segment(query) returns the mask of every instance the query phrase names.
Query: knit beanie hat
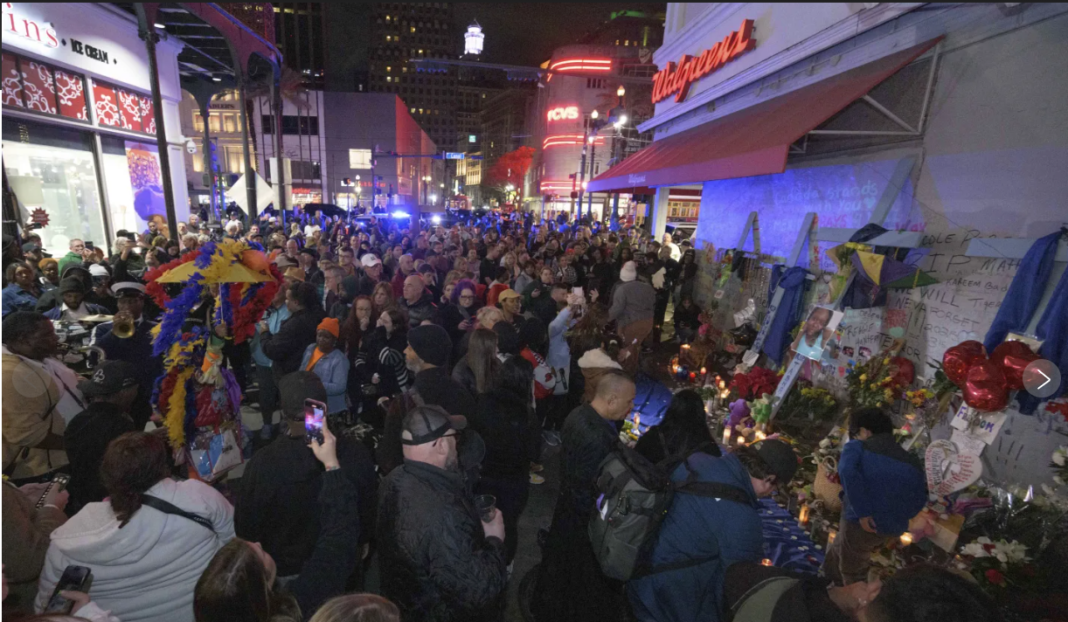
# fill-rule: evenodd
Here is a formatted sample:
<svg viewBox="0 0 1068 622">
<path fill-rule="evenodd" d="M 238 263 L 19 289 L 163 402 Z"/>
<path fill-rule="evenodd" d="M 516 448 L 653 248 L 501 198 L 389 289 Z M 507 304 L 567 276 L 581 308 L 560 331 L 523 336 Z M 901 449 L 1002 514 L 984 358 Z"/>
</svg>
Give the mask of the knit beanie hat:
<svg viewBox="0 0 1068 622">
<path fill-rule="evenodd" d="M 625 263 L 620 272 L 620 280 L 623 282 L 630 282 L 636 279 L 637 275 L 637 269 L 636 265 L 632 260 Z"/>
<path fill-rule="evenodd" d="M 317 330 L 324 330 L 332 334 L 335 338 L 339 337 L 340 332 L 339 319 L 328 317 L 323 319 L 317 327 Z"/>
<path fill-rule="evenodd" d="M 450 355 L 452 348 L 451 340 L 446 330 L 440 326 L 433 324 L 416 326 L 408 331 L 408 343 L 419 358 L 425 362 L 440 367 L 448 365 Z"/>
</svg>

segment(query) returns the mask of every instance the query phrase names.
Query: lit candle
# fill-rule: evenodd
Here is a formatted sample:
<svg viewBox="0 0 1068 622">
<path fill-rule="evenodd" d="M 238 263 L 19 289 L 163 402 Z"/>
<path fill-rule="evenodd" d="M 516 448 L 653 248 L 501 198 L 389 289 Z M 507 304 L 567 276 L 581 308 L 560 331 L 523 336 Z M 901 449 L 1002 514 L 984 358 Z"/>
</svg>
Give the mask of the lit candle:
<svg viewBox="0 0 1068 622">
<path fill-rule="evenodd" d="M 702 376 L 705 376 L 707 374 L 707 370 L 705 367 L 701 367 L 700 372 Z"/>
<path fill-rule="evenodd" d="M 723 432 L 723 440 L 722 444 L 728 447 L 730 446 L 731 432 L 730 428 L 725 428 Z"/>
<path fill-rule="evenodd" d="M 763 566 L 772 566 L 772 560 L 766 558 L 761 561 Z"/>
<path fill-rule="evenodd" d="M 908 531 L 900 536 L 900 541 L 903 546 L 907 546 L 913 544 L 913 536 Z"/>
<path fill-rule="evenodd" d="M 726 383 L 724 380 L 720 379 L 718 383 L 719 388 L 723 390 L 727 389 L 726 388 Z"/>
<path fill-rule="evenodd" d="M 760 441 L 766 439 L 766 434 L 762 431 L 758 430 L 754 433 L 754 437 L 756 441 Z"/>
<path fill-rule="evenodd" d="M 735 440 L 736 445 L 742 445 L 746 442 L 743 436 L 738 436 Z"/>
<path fill-rule="evenodd" d="M 808 505 L 804 505 L 800 507 L 799 516 L 799 524 L 804 525 L 809 521 L 809 512 L 810 510 Z"/>
<path fill-rule="evenodd" d="M 828 538 L 827 543 L 829 547 L 835 540 L 837 534 L 837 530 L 831 530 L 828 534 Z"/>
</svg>

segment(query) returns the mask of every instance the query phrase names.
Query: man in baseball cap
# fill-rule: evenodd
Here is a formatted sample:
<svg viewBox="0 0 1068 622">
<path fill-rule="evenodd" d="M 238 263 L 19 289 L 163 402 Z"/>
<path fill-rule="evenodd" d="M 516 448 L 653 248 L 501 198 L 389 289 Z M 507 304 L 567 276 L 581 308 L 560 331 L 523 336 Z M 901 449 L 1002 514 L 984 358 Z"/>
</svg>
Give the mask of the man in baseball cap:
<svg viewBox="0 0 1068 622">
<path fill-rule="evenodd" d="M 105 401 L 117 407 L 123 412 L 127 411 L 137 393 L 137 376 L 135 366 L 131 363 L 119 360 L 105 360 L 95 370 L 91 377 L 78 383 L 78 390 L 93 402 Z"/>
<path fill-rule="evenodd" d="M 358 295 L 373 296 L 374 289 L 377 284 L 382 281 L 383 269 L 383 264 L 379 257 L 371 253 L 366 253 L 360 257 L 360 273 L 358 273 L 358 280 L 356 290 Z"/>
</svg>

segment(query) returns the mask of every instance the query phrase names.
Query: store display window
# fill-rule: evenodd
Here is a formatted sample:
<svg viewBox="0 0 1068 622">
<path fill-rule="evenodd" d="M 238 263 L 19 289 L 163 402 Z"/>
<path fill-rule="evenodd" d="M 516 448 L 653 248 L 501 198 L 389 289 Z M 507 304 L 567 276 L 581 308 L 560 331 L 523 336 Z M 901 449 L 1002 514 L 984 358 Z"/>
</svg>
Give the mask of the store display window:
<svg viewBox="0 0 1068 622">
<path fill-rule="evenodd" d="M 60 116 L 81 121 L 88 121 L 85 87 L 85 79 L 82 75 L 54 67 L 48 64 L 26 58 L 19 55 L 4 51 L 2 55 L 3 87 L 3 105 L 20 108 L 43 114 Z"/>
</svg>

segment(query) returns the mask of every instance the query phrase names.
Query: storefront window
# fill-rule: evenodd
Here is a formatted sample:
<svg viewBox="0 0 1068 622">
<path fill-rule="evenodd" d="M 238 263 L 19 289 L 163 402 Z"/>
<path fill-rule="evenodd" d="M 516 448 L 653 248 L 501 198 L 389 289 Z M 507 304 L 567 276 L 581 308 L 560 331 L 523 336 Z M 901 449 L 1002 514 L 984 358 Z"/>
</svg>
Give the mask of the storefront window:
<svg viewBox="0 0 1068 622">
<path fill-rule="evenodd" d="M 199 112 L 194 112 L 193 120 L 194 122 L 194 127 L 197 133 L 203 134 L 204 130 L 204 122 Z"/>
<path fill-rule="evenodd" d="M 108 249 L 98 188 L 97 174 L 91 149 L 91 139 L 88 133 L 64 128 L 58 128 L 26 122 L 5 122 L 3 126 L 3 161 L 9 184 L 24 208 L 19 218 L 25 221 L 35 209 L 43 209 L 49 218 L 48 226 L 38 230 L 46 250 L 58 256 L 66 253 L 70 239 L 77 238 L 93 242 L 99 247 Z"/>
<path fill-rule="evenodd" d="M 231 114 L 223 115 L 224 127 L 224 131 L 228 133 L 233 133 L 237 132 L 237 125 L 235 115 Z"/>
<path fill-rule="evenodd" d="M 220 115 L 216 113 L 209 113 L 209 128 L 211 133 L 216 134 L 220 132 Z"/>
<path fill-rule="evenodd" d="M 93 85 L 93 93 L 94 113 L 96 120 L 99 124 L 136 132 L 155 134 L 154 108 L 150 97 L 94 80 Z"/>
<path fill-rule="evenodd" d="M 3 86 L 3 105 L 21 108 L 44 114 L 58 115 L 82 121 L 88 121 L 85 93 L 85 81 L 81 75 L 65 71 L 37 61 L 33 61 L 15 54 L 4 52 L 2 56 Z"/>
<path fill-rule="evenodd" d="M 126 140 L 110 136 L 102 136 L 102 166 L 105 177 L 112 230 L 144 231 L 149 220 L 156 221 L 162 231 L 166 229 L 166 210 L 162 189 L 162 179 L 157 146 L 153 143 Z"/>
</svg>

